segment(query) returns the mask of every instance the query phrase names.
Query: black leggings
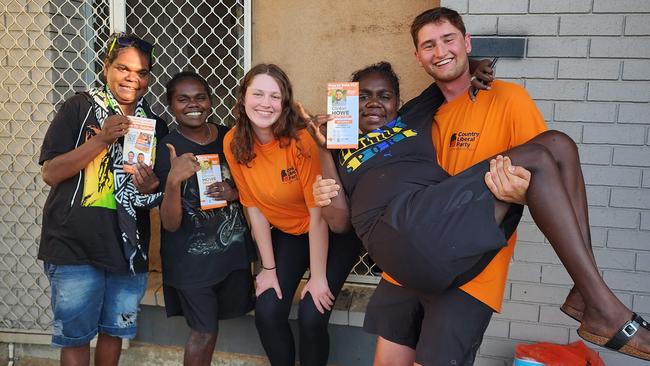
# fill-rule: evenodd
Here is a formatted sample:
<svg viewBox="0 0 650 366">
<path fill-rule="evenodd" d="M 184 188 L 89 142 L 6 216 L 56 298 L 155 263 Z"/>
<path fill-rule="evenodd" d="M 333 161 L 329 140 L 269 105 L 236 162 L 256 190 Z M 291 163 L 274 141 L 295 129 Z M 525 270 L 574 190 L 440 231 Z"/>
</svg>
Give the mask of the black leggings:
<svg viewBox="0 0 650 366">
<path fill-rule="evenodd" d="M 308 234 L 296 236 L 273 229 L 271 234 L 279 284 L 283 295 L 283 300 L 278 299 L 274 289 L 268 289 L 257 298 L 255 313 L 256 326 L 264 348 L 272 366 L 293 366 L 295 362 L 295 348 L 293 335 L 288 320 L 294 294 L 300 281 L 309 265 L 309 245 Z M 308 293 L 300 302 L 298 318 L 299 328 L 299 357 L 301 366 L 326 365 L 328 359 L 329 347 L 328 323 L 331 312 L 319 313 Z M 361 243 L 354 232 L 343 234 L 330 233 L 326 273 L 330 291 L 337 296 L 360 252 Z"/>
</svg>

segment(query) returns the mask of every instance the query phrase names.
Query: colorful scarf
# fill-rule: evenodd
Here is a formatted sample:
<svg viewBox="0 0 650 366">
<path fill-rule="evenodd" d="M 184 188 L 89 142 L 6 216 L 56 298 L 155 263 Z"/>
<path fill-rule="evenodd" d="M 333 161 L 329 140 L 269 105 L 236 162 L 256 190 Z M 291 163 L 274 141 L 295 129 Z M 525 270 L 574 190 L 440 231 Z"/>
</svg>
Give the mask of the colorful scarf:
<svg viewBox="0 0 650 366">
<path fill-rule="evenodd" d="M 135 187 L 131 175 L 123 170 L 123 147 L 119 139 L 108 147 L 109 165 L 113 171 L 114 179 L 114 192 L 116 203 L 116 209 L 119 228 L 121 232 L 122 245 L 124 254 L 129 264 L 130 273 L 135 274 L 134 261 L 136 255 L 140 255 L 146 261 L 147 256 L 140 243 L 140 236 L 137 226 L 136 208 L 149 209 L 158 205 L 162 199 L 162 193 L 146 194 L 140 194 Z M 93 101 L 93 108 L 101 129 L 107 116 L 116 114 L 123 115 L 119 105 L 106 85 L 102 90 L 95 88 L 88 91 Z M 140 98 L 137 103 L 134 115 L 139 117 L 152 118 L 153 114 L 144 98 Z"/>
</svg>

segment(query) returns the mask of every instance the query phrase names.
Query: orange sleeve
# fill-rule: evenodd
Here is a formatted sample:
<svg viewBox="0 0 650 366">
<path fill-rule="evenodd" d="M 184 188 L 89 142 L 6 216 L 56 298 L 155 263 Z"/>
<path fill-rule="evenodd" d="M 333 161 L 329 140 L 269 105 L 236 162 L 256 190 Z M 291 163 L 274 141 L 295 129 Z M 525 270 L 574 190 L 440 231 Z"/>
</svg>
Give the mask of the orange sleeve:
<svg viewBox="0 0 650 366">
<path fill-rule="evenodd" d="M 321 168 L 318 147 L 305 128 L 299 133 L 300 143 L 304 151 L 297 159 L 297 168 L 300 181 L 303 191 L 304 200 L 308 208 L 317 207 L 313 195 L 312 186 L 316 179 L 317 175 L 321 174 Z M 297 155 L 300 151 L 296 151 Z"/>
<path fill-rule="evenodd" d="M 513 93 L 513 100 L 508 105 L 512 107 L 510 110 L 512 124 L 512 140 L 511 138 L 512 147 L 520 145 L 528 141 L 534 137 L 548 129 L 541 113 L 525 89 L 517 86 L 517 92 Z"/>
<path fill-rule="evenodd" d="M 232 139 L 235 128 L 233 128 L 224 136 L 223 147 L 224 155 L 228 163 L 229 168 L 239 193 L 240 202 L 247 207 L 258 207 L 247 185 L 241 165 L 237 162 L 232 153 L 231 146 Z"/>
</svg>

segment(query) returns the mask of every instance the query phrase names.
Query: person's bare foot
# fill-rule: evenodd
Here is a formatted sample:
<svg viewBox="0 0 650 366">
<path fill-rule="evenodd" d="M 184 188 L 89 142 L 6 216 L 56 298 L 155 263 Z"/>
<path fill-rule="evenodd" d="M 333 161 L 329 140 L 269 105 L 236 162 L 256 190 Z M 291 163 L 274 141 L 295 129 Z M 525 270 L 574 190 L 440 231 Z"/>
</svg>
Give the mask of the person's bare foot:
<svg viewBox="0 0 650 366">
<path fill-rule="evenodd" d="M 571 290 L 564 303 L 560 308 L 565 314 L 577 321 L 581 322 L 583 316 L 585 305 L 582 296 L 575 285 Z"/>
</svg>

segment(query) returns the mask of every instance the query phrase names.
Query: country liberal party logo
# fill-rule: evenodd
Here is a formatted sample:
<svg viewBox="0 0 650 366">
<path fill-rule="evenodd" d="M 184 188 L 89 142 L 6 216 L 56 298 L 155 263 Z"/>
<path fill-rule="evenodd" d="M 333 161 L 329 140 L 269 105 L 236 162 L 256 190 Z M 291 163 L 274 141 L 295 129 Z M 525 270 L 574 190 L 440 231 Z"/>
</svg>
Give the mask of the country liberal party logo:
<svg viewBox="0 0 650 366">
<path fill-rule="evenodd" d="M 298 175 L 297 170 L 293 167 L 289 167 L 286 169 L 281 170 L 281 182 L 284 183 L 288 183 L 299 180 L 298 179 Z"/>
<path fill-rule="evenodd" d="M 472 150 L 475 148 L 475 143 L 478 139 L 481 133 L 477 132 L 466 132 L 458 131 L 460 132 L 455 132 L 451 135 L 449 144 L 449 148 L 455 149 L 459 149 Z"/>
</svg>

